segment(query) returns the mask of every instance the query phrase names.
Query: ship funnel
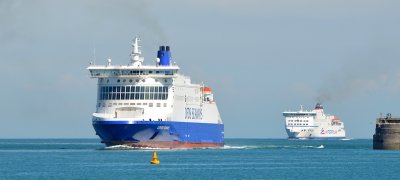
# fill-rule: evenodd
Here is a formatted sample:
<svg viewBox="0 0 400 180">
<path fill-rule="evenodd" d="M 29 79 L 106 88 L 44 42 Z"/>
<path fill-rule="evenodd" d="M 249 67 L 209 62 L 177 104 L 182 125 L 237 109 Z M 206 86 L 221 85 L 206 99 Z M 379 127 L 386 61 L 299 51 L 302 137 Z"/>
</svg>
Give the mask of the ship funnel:
<svg viewBox="0 0 400 180">
<path fill-rule="evenodd" d="M 171 55 L 170 48 L 169 46 L 160 46 L 159 51 L 157 53 L 157 58 L 160 60 L 159 63 L 160 66 L 169 66 L 170 64 L 170 59 Z"/>
<path fill-rule="evenodd" d="M 323 109 L 323 108 L 322 104 L 318 103 L 317 103 L 315 107 L 315 109 Z"/>
</svg>

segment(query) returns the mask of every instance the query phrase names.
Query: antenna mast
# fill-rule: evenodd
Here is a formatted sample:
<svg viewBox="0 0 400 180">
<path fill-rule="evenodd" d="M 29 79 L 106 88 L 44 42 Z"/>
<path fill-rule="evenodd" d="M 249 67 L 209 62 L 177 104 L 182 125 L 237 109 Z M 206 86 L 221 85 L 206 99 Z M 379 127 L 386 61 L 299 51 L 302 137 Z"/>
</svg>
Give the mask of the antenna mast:
<svg viewBox="0 0 400 180">
<path fill-rule="evenodd" d="M 135 38 L 133 41 L 132 46 L 131 59 L 131 63 L 132 65 L 137 67 L 142 65 L 142 63 L 144 59 L 145 58 L 141 57 L 141 52 L 139 48 L 140 48 L 139 44 L 140 38 L 136 37 Z"/>
<path fill-rule="evenodd" d="M 93 63 L 95 66 L 96 62 L 96 48 L 94 46 L 93 57 Z"/>
</svg>

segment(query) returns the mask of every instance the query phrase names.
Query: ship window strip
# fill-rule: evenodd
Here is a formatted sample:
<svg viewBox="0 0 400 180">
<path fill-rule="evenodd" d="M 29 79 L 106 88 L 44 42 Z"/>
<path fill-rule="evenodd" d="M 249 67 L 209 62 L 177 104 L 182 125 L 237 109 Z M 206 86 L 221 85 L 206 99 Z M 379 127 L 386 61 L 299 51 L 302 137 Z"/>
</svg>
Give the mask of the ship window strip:
<svg viewBox="0 0 400 180">
<path fill-rule="evenodd" d="M 100 89 L 99 96 L 100 100 L 166 100 L 168 97 L 168 87 L 164 86 L 102 86 L 98 89 Z"/>
</svg>

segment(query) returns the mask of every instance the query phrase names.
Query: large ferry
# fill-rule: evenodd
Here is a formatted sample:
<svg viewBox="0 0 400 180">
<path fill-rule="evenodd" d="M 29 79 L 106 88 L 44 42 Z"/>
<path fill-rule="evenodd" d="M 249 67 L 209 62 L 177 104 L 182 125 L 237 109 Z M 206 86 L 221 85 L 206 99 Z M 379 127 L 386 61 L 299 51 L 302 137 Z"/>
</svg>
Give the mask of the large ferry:
<svg viewBox="0 0 400 180">
<path fill-rule="evenodd" d="M 98 79 L 98 86 L 96 112 L 92 114 L 92 124 L 97 134 L 106 146 L 124 145 L 141 148 L 145 147 L 154 148 L 181 148 L 214 147 L 224 146 L 224 128 L 211 88 L 204 85 L 191 83 L 191 78 L 178 73 L 179 68 L 175 63 L 171 63 L 171 52 L 169 46 L 160 46 L 153 65 L 144 65 L 139 44 L 140 38 L 135 38 L 132 43 L 131 62 L 127 65 L 112 65 L 111 58 L 106 65 L 98 65 L 92 64 L 87 68 L 90 72 L 90 77 Z"/>
<path fill-rule="evenodd" d="M 302 105 L 299 111 L 286 111 L 282 113 L 285 118 L 285 126 L 287 134 L 290 139 L 324 139 L 328 138 L 337 139 L 345 138 L 345 134 L 344 123 L 338 118 L 332 115 L 326 114 L 324 112 L 323 106 L 319 103 L 317 103 L 314 109 L 309 111 L 303 109 Z"/>
</svg>

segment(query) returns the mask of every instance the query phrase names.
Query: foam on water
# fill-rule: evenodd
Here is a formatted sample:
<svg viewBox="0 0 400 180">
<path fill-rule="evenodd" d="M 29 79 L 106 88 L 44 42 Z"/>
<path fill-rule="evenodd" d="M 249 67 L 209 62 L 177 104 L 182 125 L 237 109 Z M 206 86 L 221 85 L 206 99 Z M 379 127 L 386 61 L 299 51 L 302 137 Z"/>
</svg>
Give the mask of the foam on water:
<svg viewBox="0 0 400 180">
<path fill-rule="evenodd" d="M 249 149 L 308 149 L 306 148 L 313 149 L 321 149 L 325 148 L 324 145 L 315 146 L 309 145 L 267 145 L 259 146 L 253 145 L 255 146 L 248 145 L 244 146 L 226 145 L 224 147 L 210 148 L 203 148 L 206 149 L 246 149 L 244 150 Z"/>
<path fill-rule="evenodd" d="M 115 145 L 113 146 L 109 146 L 102 149 L 100 150 L 127 150 L 144 151 L 155 151 L 153 150 L 162 151 L 179 151 L 186 150 L 188 149 L 182 148 L 177 149 L 165 148 L 160 148 L 144 147 L 134 147 L 126 145 Z"/>
<path fill-rule="evenodd" d="M 177 149 L 163 148 L 138 147 L 133 147 L 126 145 L 117 145 L 106 147 L 99 150 L 133 150 L 152 151 L 156 150 L 167 151 L 172 151 L 193 150 L 239 150 L 260 149 L 260 150 L 265 149 L 323 149 L 326 147 L 323 145 L 278 145 L 271 144 L 269 145 L 225 145 L 222 147 L 213 147 L 193 148 L 181 148 Z"/>
<path fill-rule="evenodd" d="M 218 148 L 221 149 L 254 149 L 258 147 L 256 146 L 235 146 L 223 145 L 225 146 Z"/>
</svg>

